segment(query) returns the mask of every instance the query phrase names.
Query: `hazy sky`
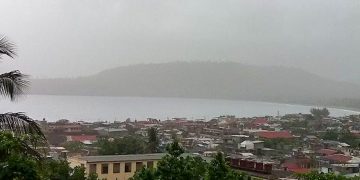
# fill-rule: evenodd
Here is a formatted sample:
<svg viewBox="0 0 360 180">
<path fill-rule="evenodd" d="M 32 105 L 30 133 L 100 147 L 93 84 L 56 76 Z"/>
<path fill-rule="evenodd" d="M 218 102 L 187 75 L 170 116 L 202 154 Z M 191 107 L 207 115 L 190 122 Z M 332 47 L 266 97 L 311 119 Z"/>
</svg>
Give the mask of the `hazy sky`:
<svg viewBox="0 0 360 180">
<path fill-rule="evenodd" d="M 332 78 L 360 81 L 360 0 L 249 0 L 244 1 L 238 0 L 140 0 L 0 0 L 0 33 L 9 37 L 18 47 L 18 59 L 10 62 L 3 60 L 0 70 L 15 68 L 21 69 L 35 77 L 71 77 L 96 73 L 104 69 L 116 66 L 133 64 L 178 61 L 234 61 L 248 64 L 265 65 L 277 65 L 297 67 Z"/>
</svg>

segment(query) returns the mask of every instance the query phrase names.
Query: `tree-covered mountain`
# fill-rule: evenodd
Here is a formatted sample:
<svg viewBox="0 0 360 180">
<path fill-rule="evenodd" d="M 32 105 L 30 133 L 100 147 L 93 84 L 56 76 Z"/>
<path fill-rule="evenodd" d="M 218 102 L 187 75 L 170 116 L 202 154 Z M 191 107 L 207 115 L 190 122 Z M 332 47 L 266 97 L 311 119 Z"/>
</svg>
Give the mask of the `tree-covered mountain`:
<svg viewBox="0 0 360 180">
<path fill-rule="evenodd" d="M 265 101 L 307 104 L 327 105 L 360 108 L 360 86 L 351 83 L 335 81 L 318 76 L 296 68 L 252 66 L 238 63 L 224 62 L 179 62 L 175 63 L 151 64 L 144 64 L 119 67 L 103 71 L 95 75 L 70 79 L 37 79 L 33 80 L 31 93 L 36 94 L 67 95 L 87 95 L 110 96 L 135 96 L 158 97 L 212 98 L 235 99 Z"/>
</svg>

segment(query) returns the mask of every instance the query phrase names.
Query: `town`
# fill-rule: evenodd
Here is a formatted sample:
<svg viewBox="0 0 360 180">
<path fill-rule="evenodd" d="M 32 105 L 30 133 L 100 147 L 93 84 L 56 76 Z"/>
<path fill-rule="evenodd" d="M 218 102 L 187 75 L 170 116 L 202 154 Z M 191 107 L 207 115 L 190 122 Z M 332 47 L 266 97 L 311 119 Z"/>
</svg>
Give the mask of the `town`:
<svg viewBox="0 0 360 180">
<path fill-rule="evenodd" d="M 74 121 L 62 119 L 55 122 L 37 121 L 45 135 L 50 145 L 49 158 L 58 159 L 66 159 L 72 167 L 79 166 L 84 167 L 87 174 L 96 173 L 99 179 L 126 179 L 130 178 L 143 167 L 156 167 L 157 162 L 165 156 L 166 146 L 176 139 L 185 150 L 185 154 L 192 156 L 198 156 L 206 160 L 212 159 L 218 152 L 222 152 L 229 166 L 233 169 L 248 175 L 250 179 L 295 179 L 300 174 L 305 174 L 313 172 L 324 173 L 330 173 L 347 177 L 359 176 L 360 152 L 360 115 L 354 115 L 339 117 L 332 117 L 326 108 L 320 109 L 315 108 L 310 110 L 308 114 L 288 114 L 281 116 L 251 117 L 237 117 L 230 115 L 215 117 L 210 120 L 198 119 L 174 118 L 170 120 L 162 120 L 150 118 L 143 120 L 135 120 L 127 119 L 123 121 L 107 122 L 96 122 Z"/>
</svg>

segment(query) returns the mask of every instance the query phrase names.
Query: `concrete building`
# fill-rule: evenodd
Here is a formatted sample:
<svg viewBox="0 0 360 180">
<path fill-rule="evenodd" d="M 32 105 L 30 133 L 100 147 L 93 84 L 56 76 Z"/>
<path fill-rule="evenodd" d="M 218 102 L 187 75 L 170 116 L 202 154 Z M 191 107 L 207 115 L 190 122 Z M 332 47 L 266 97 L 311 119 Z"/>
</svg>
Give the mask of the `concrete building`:
<svg viewBox="0 0 360 180">
<path fill-rule="evenodd" d="M 243 142 L 238 144 L 238 149 L 252 150 L 256 150 L 264 148 L 264 141 L 253 141 L 245 140 L 247 141 L 243 141 Z"/>
<path fill-rule="evenodd" d="M 133 176 L 135 172 L 142 169 L 142 167 L 152 167 L 156 168 L 158 162 L 166 153 L 158 153 L 156 154 L 147 154 L 125 155 L 115 155 L 97 156 L 93 156 L 73 157 L 68 159 L 72 167 L 81 166 L 85 167 L 85 171 L 87 175 L 91 173 L 97 173 L 99 179 L 116 180 L 127 180 Z"/>
</svg>

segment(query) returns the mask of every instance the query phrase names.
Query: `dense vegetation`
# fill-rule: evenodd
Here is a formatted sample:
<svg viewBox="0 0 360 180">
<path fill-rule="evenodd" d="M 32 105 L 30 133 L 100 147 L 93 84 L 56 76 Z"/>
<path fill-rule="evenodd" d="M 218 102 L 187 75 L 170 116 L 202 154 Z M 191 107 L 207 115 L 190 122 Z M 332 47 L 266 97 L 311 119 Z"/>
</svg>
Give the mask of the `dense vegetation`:
<svg viewBox="0 0 360 180">
<path fill-rule="evenodd" d="M 101 155 L 117 155 L 134 154 L 153 153 L 160 152 L 159 145 L 159 140 L 157 136 L 157 130 L 154 128 L 149 128 L 148 131 L 148 139 L 146 139 L 141 136 L 133 134 L 134 135 L 129 135 L 124 137 L 116 138 L 109 138 L 111 139 L 106 138 L 98 140 L 96 144 L 97 147 L 99 147 L 98 153 Z"/>
<path fill-rule="evenodd" d="M 227 165 L 225 161 L 222 153 L 218 153 L 210 163 L 207 162 L 200 157 L 196 156 L 184 156 L 184 150 L 175 139 L 173 143 L 169 144 L 166 149 L 167 149 L 168 154 L 159 161 L 156 169 L 148 168 L 144 168 L 136 173 L 132 179 L 135 180 L 186 180 L 190 179 L 195 180 L 200 180 L 204 179 L 209 180 L 241 180 L 245 179 L 245 175 L 240 173 L 233 170 Z"/>
<path fill-rule="evenodd" d="M 22 143 L 29 137 L 24 136 L 22 137 L 13 136 L 13 133 L 4 132 L 0 132 L 0 179 L 4 179 L 12 180 L 10 179 L 27 180 L 49 180 L 47 179 L 56 180 L 95 180 L 96 176 L 93 175 L 88 178 L 85 175 L 85 169 L 80 167 L 71 168 L 66 160 L 56 160 L 44 158 L 43 157 L 39 158 L 38 154 L 32 151 L 27 149 L 29 147 Z"/>
<path fill-rule="evenodd" d="M 352 147 L 355 148 L 359 148 L 360 146 L 360 139 L 359 139 L 348 130 L 344 129 L 339 131 L 337 130 L 329 130 L 325 132 L 322 136 L 323 139 L 326 140 L 330 140 L 344 142 L 348 144 Z"/>
</svg>

